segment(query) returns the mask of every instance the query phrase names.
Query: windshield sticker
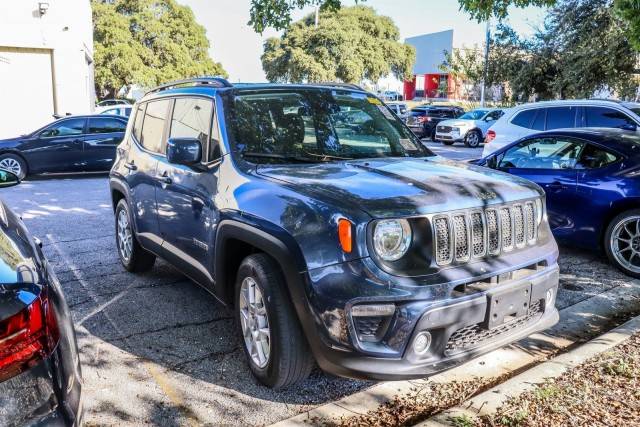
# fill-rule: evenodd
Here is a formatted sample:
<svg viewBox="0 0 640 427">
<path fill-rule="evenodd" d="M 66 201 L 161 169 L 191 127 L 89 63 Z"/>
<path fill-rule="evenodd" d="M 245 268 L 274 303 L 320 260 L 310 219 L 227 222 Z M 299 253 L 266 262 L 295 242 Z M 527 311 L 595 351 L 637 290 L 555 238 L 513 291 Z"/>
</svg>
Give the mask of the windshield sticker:
<svg viewBox="0 0 640 427">
<path fill-rule="evenodd" d="M 385 117 L 390 120 L 394 120 L 395 119 L 393 115 L 389 110 L 389 109 L 382 105 L 377 105 L 378 109 L 382 112 Z"/>
<path fill-rule="evenodd" d="M 374 105 L 382 105 L 381 101 L 379 99 L 372 97 L 367 97 L 368 102 Z"/>
</svg>

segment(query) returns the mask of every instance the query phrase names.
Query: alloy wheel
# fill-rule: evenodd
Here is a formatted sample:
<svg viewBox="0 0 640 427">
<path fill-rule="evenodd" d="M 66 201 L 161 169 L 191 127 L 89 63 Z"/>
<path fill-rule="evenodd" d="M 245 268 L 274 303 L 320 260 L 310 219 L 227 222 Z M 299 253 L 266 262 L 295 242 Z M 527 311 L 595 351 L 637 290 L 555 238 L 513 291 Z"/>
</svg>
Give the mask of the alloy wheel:
<svg viewBox="0 0 640 427">
<path fill-rule="evenodd" d="M 611 252 L 618 263 L 634 273 L 640 273 L 640 216 L 634 215 L 623 219 L 616 224 L 611 235 L 610 243 Z"/>
<path fill-rule="evenodd" d="M 15 159 L 10 157 L 0 160 L 0 169 L 9 170 L 7 171 L 11 172 L 17 176 L 21 176 L 22 170 L 20 163 Z"/>
<path fill-rule="evenodd" d="M 470 147 L 477 147 L 479 144 L 479 137 L 477 132 L 472 132 L 467 138 L 467 142 Z"/>
<path fill-rule="evenodd" d="M 246 348 L 254 364 L 259 368 L 263 368 L 268 364 L 269 360 L 271 343 L 269 323 L 262 293 L 255 280 L 251 277 L 245 277 L 242 283 L 240 291 L 239 306 L 241 327 Z"/>
<path fill-rule="evenodd" d="M 127 212 L 123 208 L 118 212 L 117 222 L 118 248 L 121 256 L 126 263 L 130 262 L 132 251 L 132 234 L 128 216 Z"/>
</svg>

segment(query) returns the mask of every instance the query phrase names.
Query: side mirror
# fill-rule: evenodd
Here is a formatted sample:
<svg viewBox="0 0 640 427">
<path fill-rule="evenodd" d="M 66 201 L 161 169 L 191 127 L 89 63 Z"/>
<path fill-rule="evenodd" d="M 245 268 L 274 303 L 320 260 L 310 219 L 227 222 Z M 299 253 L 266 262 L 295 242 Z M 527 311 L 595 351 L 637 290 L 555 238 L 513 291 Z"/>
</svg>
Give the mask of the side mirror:
<svg viewBox="0 0 640 427">
<path fill-rule="evenodd" d="M 495 156 L 491 156 L 485 159 L 484 166 L 485 166 L 492 169 L 497 169 L 497 157 Z"/>
<path fill-rule="evenodd" d="M 629 123 L 622 125 L 620 128 L 624 130 L 635 131 L 637 130 L 637 126 L 634 124 Z"/>
<path fill-rule="evenodd" d="M 15 174 L 9 171 L 2 169 L 0 169 L 0 188 L 2 188 L 14 186 L 20 183 L 19 177 Z"/>
<path fill-rule="evenodd" d="M 202 143 L 196 138 L 170 138 L 167 143 L 166 152 L 166 156 L 169 163 L 190 166 L 194 165 L 200 162 L 202 157 Z"/>
</svg>

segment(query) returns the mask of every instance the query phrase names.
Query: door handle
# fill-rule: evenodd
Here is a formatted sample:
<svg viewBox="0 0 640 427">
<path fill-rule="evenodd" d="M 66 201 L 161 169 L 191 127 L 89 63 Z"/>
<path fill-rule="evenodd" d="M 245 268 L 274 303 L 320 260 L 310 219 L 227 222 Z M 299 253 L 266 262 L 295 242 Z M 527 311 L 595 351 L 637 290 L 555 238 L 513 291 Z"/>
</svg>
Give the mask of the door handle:
<svg viewBox="0 0 640 427">
<path fill-rule="evenodd" d="M 172 183 L 172 179 L 168 176 L 168 172 L 166 171 L 165 171 L 161 174 L 163 175 L 158 176 L 159 181 L 163 183 L 164 184 L 170 184 Z"/>
<path fill-rule="evenodd" d="M 129 170 L 133 171 L 137 170 L 137 166 L 135 164 L 133 160 L 129 162 L 124 164 L 124 167 Z"/>
</svg>

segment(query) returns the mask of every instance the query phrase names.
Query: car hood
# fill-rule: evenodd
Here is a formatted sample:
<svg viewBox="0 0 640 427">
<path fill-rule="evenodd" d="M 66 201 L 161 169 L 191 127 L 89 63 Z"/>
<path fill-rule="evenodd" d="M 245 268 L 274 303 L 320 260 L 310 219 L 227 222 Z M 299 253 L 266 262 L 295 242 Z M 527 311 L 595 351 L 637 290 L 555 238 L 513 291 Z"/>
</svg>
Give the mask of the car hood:
<svg viewBox="0 0 640 427">
<path fill-rule="evenodd" d="M 476 125 L 476 121 L 475 120 L 463 119 L 451 119 L 443 121 L 442 121 L 437 125 L 442 126 L 463 127 L 471 127 Z"/>
<path fill-rule="evenodd" d="M 313 196 L 333 200 L 333 205 L 338 206 L 342 204 L 354 205 L 375 218 L 385 218 L 427 214 L 496 204 L 540 196 L 544 191 L 534 183 L 515 176 L 469 164 L 447 160 L 438 156 L 423 158 L 393 158 L 324 163 L 320 164 L 270 165 L 258 165 L 257 174 L 294 185 L 299 190 Z"/>
</svg>

